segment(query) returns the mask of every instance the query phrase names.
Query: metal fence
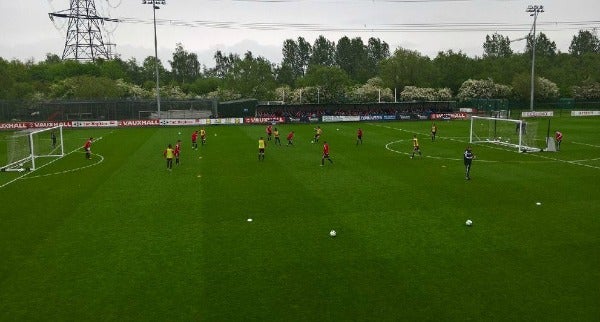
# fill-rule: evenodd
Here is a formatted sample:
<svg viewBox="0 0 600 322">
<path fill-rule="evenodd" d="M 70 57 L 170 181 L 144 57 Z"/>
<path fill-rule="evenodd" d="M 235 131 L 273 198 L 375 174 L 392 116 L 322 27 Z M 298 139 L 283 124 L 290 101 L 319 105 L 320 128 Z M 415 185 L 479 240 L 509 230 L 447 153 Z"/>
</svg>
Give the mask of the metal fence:
<svg viewBox="0 0 600 322">
<path fill-rule="evenodd" d="M 297 104 L 293 105 L 260 103 L 255 100 L 244 100 L 225 102 L 218 102 L 214 100 L 161 100 L 161 117 L 177 119 L 224 117 L 240 117 L 255 116 L 263 113 L 267 114 L 278 113 L 291 114 L 301 112 L 317 111 L 333 115 L 337 111 L 345 112 L 352 111 L 375 113 L 379 110 L 402 112 L 427 111 L 439 112 L 454 111 L 464 107 L 474 108 L 480 111 L 517 110 L 528 110 L 528 102 L 487 99 L 481 99 L 463 102 L 449 101 L 430 102 L 424 101 L 413 102 L 348 104 Z M 156 100 L 115 100 L 93 101 L 51 101 L 34 103 L 25 101 L 0 101 L 0 122 L 23 121 L 23 122 L 46 121 L 103 120 L 151 119 L 158 118 Z M 553 101 L 535 102 L 535 110 L 566 110 L 600 110 L 600 101 L 576 101 L 572 99 L 562 99 Z"/>
<path fill-rule="evenodd" d="M 61 121 L 84 120 L 115 120 L 138 119 L 153 119 L 158 118 L 158 111 L 156 101 L 152 100 L 106 100 L 104 101 L 52 101 L 33 103 L 22 101 L 0 101 L 0 121 L 6 122 L 15 121 Z M 207 118 L 218 115 L 218 104 L 216 100 L 161 100 L 161 117 L 170 118 Z"/>
</svg>

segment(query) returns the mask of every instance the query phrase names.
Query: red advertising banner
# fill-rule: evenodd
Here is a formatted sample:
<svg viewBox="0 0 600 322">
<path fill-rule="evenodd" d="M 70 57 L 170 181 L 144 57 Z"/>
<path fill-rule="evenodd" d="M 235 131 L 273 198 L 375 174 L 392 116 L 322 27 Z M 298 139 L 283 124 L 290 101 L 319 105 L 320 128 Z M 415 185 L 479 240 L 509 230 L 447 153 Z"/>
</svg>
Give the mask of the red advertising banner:
<svg viewBox="0 0 600 322">
<path fill-rule="evenodd" d="M 282 117 L 246 117 L 248 118 L 244 118 L 244 123 L 255 124 L 266 124 L 275 122 L 278 123 L 284 123 L 286 118 Z"/>
<path fill-rule="evenodd" d="M 0 123 L 0 130 L 4 130 L 15 129 L 19 130 L 28 129 L 40 129 L 54 127 L 56 126 L 73 127 L 73 121 L 58 122 L 54 122 L 48 121 L 50 122 L 20 122 L 4 123 Z"/>
<path fill-rule="evenodd" d="M 121 127 L 134 127 L 153 126 L 157 126 L 161 125 L 161 124 L 160 120 L 156 119 L 152 120 L 124 120 L 118 121 L 118 126 Z"/>
<path fill-rule="evenodd" d="M 463 112 L 459 112 L 461 113 L 434 113 L 430 115 L 430 119 L 436 120 L 437 119 L 446 119 L 444 120 L 451 119 L 464 119 L 468 118 L 468 114 Z"/>
</svg>

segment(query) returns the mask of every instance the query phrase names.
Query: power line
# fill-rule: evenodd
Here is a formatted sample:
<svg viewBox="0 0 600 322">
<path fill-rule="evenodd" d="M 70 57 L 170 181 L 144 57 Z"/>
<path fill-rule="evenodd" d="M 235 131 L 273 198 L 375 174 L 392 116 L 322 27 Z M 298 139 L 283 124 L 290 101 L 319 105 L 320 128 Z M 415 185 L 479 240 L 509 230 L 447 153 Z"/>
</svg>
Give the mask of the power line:
<svg viewBox="0 0 600 322">
<path fill-rule="evenodd" d="M 530 30 L 531 24 L 511 23 L 472 22 L 470 23 L 455 23 L 451 22 L 423 23 L 381 24 L 371 25 L 364 25 L 360 27 L 349 27 L 318 24 L 300 23 L 258 22 L 251 22 L 245 23 L 230 21 L 220 21 L 198 20 L 191 21 L 175 19 L 157 19 L 155 24 L 162 25 L 168 25 L 182 27 L 202 27 L 220 29 L 239 29 L 265 31 L 290 30 L 303 31 L 338 32 L 470 32 L 493 31 L 519 31 L 524 32 Z M 569 21 L 539 22 L 538 25 L 547 27 L 544 30 L 553 31 L 582 29 L 592 28 L 596 28 L 600 26 L 600 20 L 590 20 L 586 21 Z M 110 21 L 134 24 L 150 24 L 154 21 L 143 19 L 122 17 L 120 18 L 111 18 L 105 20 Z"/>
</svg>

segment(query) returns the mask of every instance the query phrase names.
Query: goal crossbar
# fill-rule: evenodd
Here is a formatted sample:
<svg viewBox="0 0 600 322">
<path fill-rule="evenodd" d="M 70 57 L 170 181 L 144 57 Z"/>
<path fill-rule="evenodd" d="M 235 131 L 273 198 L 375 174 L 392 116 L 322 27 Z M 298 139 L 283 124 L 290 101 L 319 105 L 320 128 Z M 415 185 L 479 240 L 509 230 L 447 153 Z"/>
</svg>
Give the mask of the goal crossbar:
<svg viewBox="0 0 600 322">
<path fill-rule="evenodd" d="M 469 143 L 488 143 L 500 145 L 508 147 L 515 148 L 520 152 L 538 152 L 544 149 L 536 146 L 535 145 L 537 130 L 537 123 L 528 123 L 522 120 L 476 116 L 471 116 Z"/>
<path fill-rule="evenodd" d="M 59 158 L 64 156 L 63 131 L 62 125 L 23 133 L 17 133 L 9 140 L 7 149 L 8 159 L 5 165 L 0 167 L 0 171 L 22 171 L 26 169 L 33 170 L 37 169 L 36 159 L 41 158 Z"/>
</svg>

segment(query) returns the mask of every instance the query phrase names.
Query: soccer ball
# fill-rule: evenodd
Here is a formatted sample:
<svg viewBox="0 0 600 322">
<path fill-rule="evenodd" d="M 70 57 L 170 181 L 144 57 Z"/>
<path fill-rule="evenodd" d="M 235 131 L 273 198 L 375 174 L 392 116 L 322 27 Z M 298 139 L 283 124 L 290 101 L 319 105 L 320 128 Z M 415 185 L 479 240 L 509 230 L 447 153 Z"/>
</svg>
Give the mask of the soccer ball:
<svg viewBox="0 0 600 322">
<path fill-rule="evenodd" d="M 473 223 L 472 220 L 469 219 L 464 223 L 468 226 L 472 226 Z"/>
<path fill-rule="evenodd" d="M 331 237 L 335 237 L 337 234 L 335 230 L 331 230 L 330 233 L 329 233 Z"/>
<path fill-rule="evenodd" d="M 314 143 L 314 140 L 311 140 L 311 143 Z"/>
<path fill-rule="evenodd" d="M 180 135 L 183 133 L 179 132 L 177 133 Z"/>
</svg>

